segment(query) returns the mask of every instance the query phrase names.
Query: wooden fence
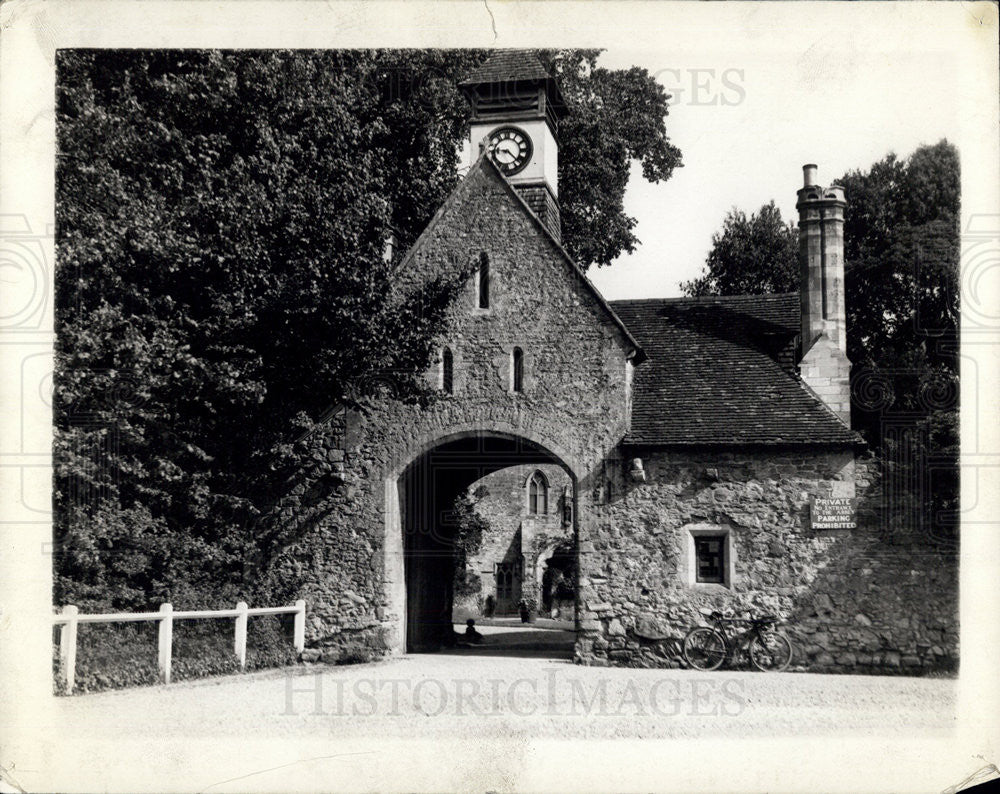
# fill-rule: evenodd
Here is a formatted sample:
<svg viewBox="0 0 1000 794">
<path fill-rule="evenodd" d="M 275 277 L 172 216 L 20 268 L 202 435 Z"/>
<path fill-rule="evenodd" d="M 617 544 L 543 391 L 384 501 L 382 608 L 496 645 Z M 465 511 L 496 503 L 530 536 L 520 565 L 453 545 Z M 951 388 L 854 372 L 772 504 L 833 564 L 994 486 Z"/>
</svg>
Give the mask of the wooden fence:
<svg viewBox="0 0 1000 794">
<path fill-rule="evenodd" d="M 59 615 L 54 616 L 54 624 L 61 626 L 59 644 L 61 664 L 67 693 L 72 693 L 75 685 L 75 676 L 78 624 L 147 621 L 158 621 L 158 665 L 161 682 L 169 684 L 171 679 L 173 624 L 175 620 L 211 618 L 235 618 L 234 653 L 238 659 L 241 669 L 245 670 L 248 622 L 248 617 L 265 615 L 294 614 L 293 640 L 296 651 L 302 653 L 304 646 L 306 601 L 299 599 L 294 606 L 282 607 L 249 608 L 245 602 L 239 602 L 233 610 L 175 611 L 170 603 L 163 603 L 158 612 L 135 613 L 79 614 L 77 606 L 71 605 L 64 606 Z"/>
</svg>

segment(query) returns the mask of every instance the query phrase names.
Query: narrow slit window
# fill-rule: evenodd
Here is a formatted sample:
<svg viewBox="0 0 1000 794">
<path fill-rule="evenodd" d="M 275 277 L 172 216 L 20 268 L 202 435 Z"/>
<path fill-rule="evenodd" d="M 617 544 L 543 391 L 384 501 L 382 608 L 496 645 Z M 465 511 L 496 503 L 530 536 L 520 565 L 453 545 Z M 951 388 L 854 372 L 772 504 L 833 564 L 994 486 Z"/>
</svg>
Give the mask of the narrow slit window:
<svg viewBox="0 0 1000 794">
<path fill-rule="evenodd" d="M 484 251 L 479 258 L 478 293 L 478 306 L 481 310 L 490 308 L 490 284 L 489 259 L 487 254 Z"/>
<path fill-rule="evenodd" d="M 453 394 L 453 355 L 450 348 L 445 348 L 442 355 L 442 390 L 447 394 Z"/>
<path fill-rule="evenodd" d="M 513 392 L 521 392 L 523 388 L 523 350 L 519 347 L 514 347 L 512 357 L 512 388 Z"/>
</svg>

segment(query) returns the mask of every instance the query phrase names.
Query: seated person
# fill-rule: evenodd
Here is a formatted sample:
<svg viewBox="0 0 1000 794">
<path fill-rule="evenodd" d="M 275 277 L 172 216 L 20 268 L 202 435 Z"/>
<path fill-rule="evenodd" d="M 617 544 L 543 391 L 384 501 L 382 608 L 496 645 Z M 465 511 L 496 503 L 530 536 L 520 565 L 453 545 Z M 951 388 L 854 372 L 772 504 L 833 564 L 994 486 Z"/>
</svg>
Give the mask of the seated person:
<svg viewBox="0 0 1000 794">
<path fill-rule="evenodd" d="M 465 633 L 464 638 L 466 642 L 471 643 L 478 644 L 483 642 L 483 635 L 475 629 L 475 619 L 469 618 L 466 622 L 467 627 Z"/>
</svg>

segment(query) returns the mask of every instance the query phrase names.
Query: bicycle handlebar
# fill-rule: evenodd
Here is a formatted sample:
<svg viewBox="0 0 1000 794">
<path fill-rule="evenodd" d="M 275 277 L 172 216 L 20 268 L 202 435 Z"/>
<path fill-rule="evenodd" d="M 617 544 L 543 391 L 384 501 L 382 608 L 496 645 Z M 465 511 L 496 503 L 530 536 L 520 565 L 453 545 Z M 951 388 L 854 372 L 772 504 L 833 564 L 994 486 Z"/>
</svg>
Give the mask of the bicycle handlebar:
<svg viewBox="0 0 1000 794">
<path fill-rule="evenodd" d="M 709 615 L 709 619 L 713 621 L 740 622 L 763 623 L 774 623 L 778 622 L 777 616 L 771 615 L 766 615 L 757 617 L 753 617 L 751 612 L 747 610 L 748 617 L 742 618 L 725 615 L 718 611 L 712 611 Z"/>
</svg>

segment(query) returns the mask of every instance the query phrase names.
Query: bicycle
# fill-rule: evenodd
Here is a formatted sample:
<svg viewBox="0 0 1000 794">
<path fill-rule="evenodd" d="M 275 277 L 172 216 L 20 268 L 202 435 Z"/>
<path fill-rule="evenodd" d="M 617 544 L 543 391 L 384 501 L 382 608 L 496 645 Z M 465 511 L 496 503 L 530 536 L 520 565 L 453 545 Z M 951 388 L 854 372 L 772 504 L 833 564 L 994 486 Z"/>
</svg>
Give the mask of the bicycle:
<svg viewBox="0 0 1000 794">
<path fill-rule="evenodd" d="M 775 628 L 779 619 L 774 616 L 739 618 L 727 617 L 716 611 L 708 615 L 714 627 L 697 627 L 688 632 L 683 643 L 683 655 L 690 666 L 698 670 L 709 671 L 717 669 L 728 659 L 732 660 L 740 650 L 745 649 L 753 666 L 762 671 L 783 671 L 791 663 L 792 647 L 787 637 Z M 727 632 L 726 626 L 732 624 L 750 624 L 750 628 L 741 634 L 732 636 Z"/>
</svg>

